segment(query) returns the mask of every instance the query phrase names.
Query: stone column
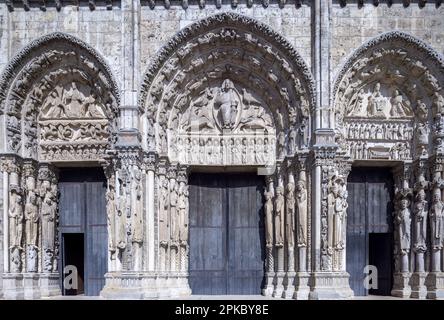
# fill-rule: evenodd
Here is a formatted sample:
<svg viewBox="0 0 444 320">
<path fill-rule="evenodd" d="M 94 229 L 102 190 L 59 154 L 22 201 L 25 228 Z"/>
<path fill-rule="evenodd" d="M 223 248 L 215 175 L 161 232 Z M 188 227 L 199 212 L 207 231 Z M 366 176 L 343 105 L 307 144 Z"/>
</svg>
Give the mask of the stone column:
<svg viewBox="0 0 444 320">
<path fill-rule="evenodd" d="M 42 273 L 40 277 L 41 296 L 47 296 L 60 295 L 58 264 L 59 245 L 58 232 L 58 177 L 56 168 L 47 164 L 41 164 L 38 172 L 39 188 L 39 193 L 41 204 L 40 208 L 41 228 L 41 244 L 42 256 L 41 267 Z"/>
<path fill-rule="evenodd" d="M 287 160 L 287 182 L 285 190 L 285 239 L 287 263 L 287 268 L 284 282 L 285 290 L 283 294 L 283 298 L 293 298 L 295 290 L 294 286 L 295 274 L 296 276 L 295 269 L 296 258 L 295 254 L 296 234 L 296 211 L 295 188 L 294 167 L 293 160 Z"/>
<path fill-rule="evenodd" d="M 273 203 L 274 195 L 274 179 L 272 175 L 266 176 L 266 182 L 267 186 L 264 195 L 265 200 L 264 209 L 265 216 L 264 218 L 265 222 L 266 254 L 266 263 L 265 280 L 265 284 L 262 293 L 265 296 L 272 296 L 274 289 L 274 280 L 275 276 L 274 267 L 274 254 L 273 250 L 274 238 L 274 226 L 273 217 L 274 207 Z"/>
<path fill-rule="evenodd" d="M 411 237 L 411 206 L 413 191 L 410 187 L 410 180 L 412 172 L 412 167 L 411 163 L 405 162 L 394 170 L 395 186 L 395 199 L 394 226 L 394 245 L 395 265 L 394 282 L 391 294 L 394 296 L 405 298 L 410 297 L 411 293 L 410 280 L 411 276 L 410 263 Z"/>
<path fill-rule="evenodd" d="M 427 292 L 427 298 L 432 299 L 439 299 L 444 298 L 444 271 L 441 266 L 442 261 L 443 243 L 444 239 L 443 228 L 443 217 L 444 203 L 443 199 L 444 181 L 443 177 L 444 165 L 444 156 L 438 153 L 431 159 L 431 170 L 433 178 L 431 188 L 431 201 L 428 213 L 428 218 L 430 234 L 430 271 L 427 276 L 426 280 Z"/>
<path fill-rule="evenodd" d="M 191 294 L 191 289 L 188 282 L 189 246 L 189 202 L 188 179 L 188 166 L 179 166 L 178 175 L 177 179 L 179 184 L 177 209 L 178 211 L 179 247 L 179 267 L 178 272 L 179 278 L 177 295 L 187 295 Z"/>
<path fill-rule="evenodd" d="M 146 177 L 145 184 L 146 195 L 145 204 L 146 207 L 145 212 L 145 221 L 146 235 L 145 239 L 146 243 L 145 248 L 145 256 L 147 257 L 145 260 L 145 270 L 150 271 L 150 272 L 155 271 L 155 202 L 155 168 L 157 160 L 155 153 L 151 152 L 146 154 L 144 158 L 145 166 Z"/>
<path fill-rule="evenodd" d="M 25 262 L 22 260 L 23 212 L 22 190 L 20 178 L 21 170 L 21 162 L 18 157 L 12 156 L 2 158 L 2 165 L 4 188 L 4 213 L 3 220 L 4 272 L 2 276 L 3 284 L 3 296 L 7 299 L 23 299 L 24 297 L 22 268 Z"/>
<path fill-rule="evenodd" d="M 105 276 L 105 286 L 100 294 L 107 298 L 119 298 L 140 299 L 145 297 L 146 276 L 143 269 L 144 247 L 145 232 L 144 225 L 143 200 L 144 196 L 143 192 L 142 155 L 141 149 L 138 145 L 133 143 L 134 133 L 127 132 L 123 135 L 119 132 L 120 138 L 112 155 L 115 163 L 114 167 L 116 196 L 115 234 L 116 254 L 115 271 L 108 272 Z"/>
<path fill-rule="evenodd" d="M 39 195 L 37 187 L 37 175 L 38 171 L 37 166 L 37 162 L 30 160 L 26 160 L 23 165 L 24 206 L 24 247 L 26 259 L 25 258 L 24 277 L 24 298 L 29 299 L 40 298 L 39 273 L 39 256 L 40 248 L 38 240 L 40 231 L 40 224 L 41 224 L 38 204 L 39 202 Z"/>
<path fill-rule="evenodd" d="M 307 258 L 308 236 L 308 217 L 309 211 L 307 173 L 307 155 L 305 154 L 299 156 L 297 163 L 297 178 L 295 191 L 296 197 L 296 233 L 297 255 L 297 260 L 298 262 L 295 283 L 295 289 L 294 298 L 300 300 L 304 300 L 308 299 L 310 289 L 308 285 L 309 278 L 309 274 L 307 271 Z"/>
<path fill-rule="evenodd" d="M 342 261 L 345 248 L 345 225 L 347 202 L 346 180 L 349 169 L 348 160 L 344 155 L 336 153 L 337 147 L 334 143 L 334 140 L 329 131 L 324 132 L 320 130 L 317 134 L 322 143 L 317 149 L 315 153 L 315 178 L 320 179 L 319 184 L 321 190 L 314 190 L 321 194 L 315 193 L 313 201 L 319 201 L 321 205 L 319 209 L 313 213 L 312 231 L 313 237 L 318 237 L 318 242 L 314 241 L 313 250 L 315 258 L 319 259 L 313 267 L 315 271 L 312 276 L 312 286 L 310 294 L 310 299 L 328 299 L 349 298 L 353 296 L 353 292 L 350 288 L 349 283 L 349 276 Z M 319 225 L 315 224 L 317 219 Z M 316 214 L 320 214 L 317 218 Z"/>
<path fill-rule="evenodd" d="M 427 174 L 427 159 L 420 158 L 415 163 L 415 175 L 416 181 L 414 185 L 413 225 L 414 232 L 413 237 L 413 250 L 415 254 L 415 268 L 412 277 L 412 297 L 422 299 L 426 298 L 427 290 L 425 283 L 427 273 L 425 271 L 425 254 L 427 250 L 426 238 L 427 236 L 427 220 L 429 207 L 426 194 L 429 184 L 426 178 Z"/>
</svg>

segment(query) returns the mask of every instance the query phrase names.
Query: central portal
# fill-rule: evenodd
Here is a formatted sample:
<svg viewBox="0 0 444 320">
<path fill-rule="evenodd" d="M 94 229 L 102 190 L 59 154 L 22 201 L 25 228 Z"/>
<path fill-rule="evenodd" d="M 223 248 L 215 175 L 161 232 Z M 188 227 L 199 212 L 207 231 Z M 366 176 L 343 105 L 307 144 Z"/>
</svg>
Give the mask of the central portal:
<svg viewBox="0 0 444 320">
<path fill-rule="evenodd" d="M 265 250 L 264 239 L 263 204 L 264 178 L 253 174 L 215 174 L 193 173 L 190 179 L 190 250 L 189 281 L 193 294 L 221 295 L 228 294 L 260 294 L 264 279 L 264 254 Z"/>
</svg>

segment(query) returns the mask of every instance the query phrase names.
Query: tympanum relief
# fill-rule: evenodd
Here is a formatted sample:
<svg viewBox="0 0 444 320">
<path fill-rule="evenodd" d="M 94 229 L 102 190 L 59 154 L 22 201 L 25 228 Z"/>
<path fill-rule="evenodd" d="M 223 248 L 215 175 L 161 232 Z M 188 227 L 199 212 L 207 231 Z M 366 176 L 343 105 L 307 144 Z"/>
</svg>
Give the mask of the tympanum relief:
<svg viewBox="0 0 444 320">
<path fill-rule="evenodd" d="M 20 154 L 24 157 L 49 161 L 86 160 L 95 160 L 100 158 L 106 148 L 112 141 L 109 133 L 114 125 L 116 98 L 112 91 L 112 82 L 98 62 L 97 57 L 89 53 L 80 53 L 69 44 L 62 48 L 53 49 L 56 45 L 45 51 L 41 52 L 27 62 L 14 79 L 7 97 L 7 123 L 8 147 L 9 151 Z"/>
<path fill-rule="evenodd" d="M 206 87 L 199 96 L 191 101 L 188 108 L 181 114 L 177 116 L 178 129 L 176 134 L 170 136 L 169 156 L 172 161 L 178 160 L 182 164 L 234 165 L 247 164 L 251 165 L 258 164 L 264 165 L 275 159 L 276 140 L 273 119 L 265 104 L 244 88 L 238 89 L 231 79 L 224 79 L 219 87 L 216 82 L 213 87 Z"/>
<path fill-rule="evenodd" d="M 40 145 L 42 158 L 46 158 L 56 160 L 64 160 L 67 153 L 80 158 L 93 159 L 101 154 L 108 144 L 109 132 L 109 128 L 107 116 L 107 109 L 99 96 L 89 86 L 73 81 L 65 84 L 56 86 L 43 103 L 39 119 Z M 85 149 L 85 145 L 90 147 Z M 85 154 L 86 149 L 89 153 Z M 63 153 L 66 149 L 68 152 Z"/>
<path fill-rule="evenodd" d="M 337 110 L 336 115 L 340 143 L 353 159 L 364 159 L 408 160 L 418 156 L 426 156 L 433 151 L 429 144 L 429 138 L 433 125 L 433 121 L 439 113 L 442 97 L 441 89 L 431 70 L 413 55 L 404 49 L 396 49 L 376 48 L 371 53 L 361 57 L 354 62 L 345 73 L 337 88 L 336 103 L 341 106 L 343 111 Z"/>
</svg>

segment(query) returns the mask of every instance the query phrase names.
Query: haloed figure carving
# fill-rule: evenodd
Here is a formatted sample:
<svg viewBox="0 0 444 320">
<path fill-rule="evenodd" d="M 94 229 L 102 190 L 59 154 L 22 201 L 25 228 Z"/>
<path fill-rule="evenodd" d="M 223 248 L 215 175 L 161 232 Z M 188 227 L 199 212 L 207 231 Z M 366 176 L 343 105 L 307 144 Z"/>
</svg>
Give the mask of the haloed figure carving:
<svg viewBox="0 0 444 320">
<path fill-rule="evenodd" d="M 285 204 L 283 187 L 279 185 L 276 189 L 275 210 L 275 243 L 277 247 L 282 247 L 284 244 L 284 226 Z"/>
</svg>

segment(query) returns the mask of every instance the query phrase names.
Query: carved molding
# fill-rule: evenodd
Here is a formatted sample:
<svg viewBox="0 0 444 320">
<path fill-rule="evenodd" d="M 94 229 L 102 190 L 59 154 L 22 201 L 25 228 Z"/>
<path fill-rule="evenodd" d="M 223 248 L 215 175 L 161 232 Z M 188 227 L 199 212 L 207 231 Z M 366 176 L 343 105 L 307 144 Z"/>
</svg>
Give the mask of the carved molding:
<svg viewBox="0 0 444 320">
<path fill-rule="evenodd" d="M 104 69 L 113 92 L 116 98 L 117 105 L 120 105 L 120 95 L 117 83 L 111 69 L 105 59 L 92 47 L 78 38 L 66 33 L 60 32 L 54 32 L 36 39 L 31 42 L 22 49 L 11 60 L 2 73 L 0 80 L 0 110 L 4 110 L 4 101 L 9 88 L 14 78 L 23 66 L 25 61 L 34 56 L 36 49 L 50 46 L 54 42 L 62 41 L 84 50 L 94 57 Z"/>
<path fill-rule="evenodd" d="M 142 111 L 147 98 L 150 87 L 155 77 L 168 59 L 173 55 L 176 50 L 184 45 L 198 35 L 202 35 L 209 31 L 218 27 L 239 27 L 259 35 L 278 48 L 294 65 L 296 69 L 300 74 L 308 89 L 310 106 L 315 106 L 315 88 L 314 81 L 309 68 L 302 58 L 288 41 L 281 35 L 273 30 L 265 24 L 261 23 L 254 19 L 231 12 L 227 12 L 214 15 L 192 24 L 183 29 L 170 40 L 166 45 L 161 48 L 148 67 L 143 78 L 138 101 L 138 105 Z"/>
</svg>

